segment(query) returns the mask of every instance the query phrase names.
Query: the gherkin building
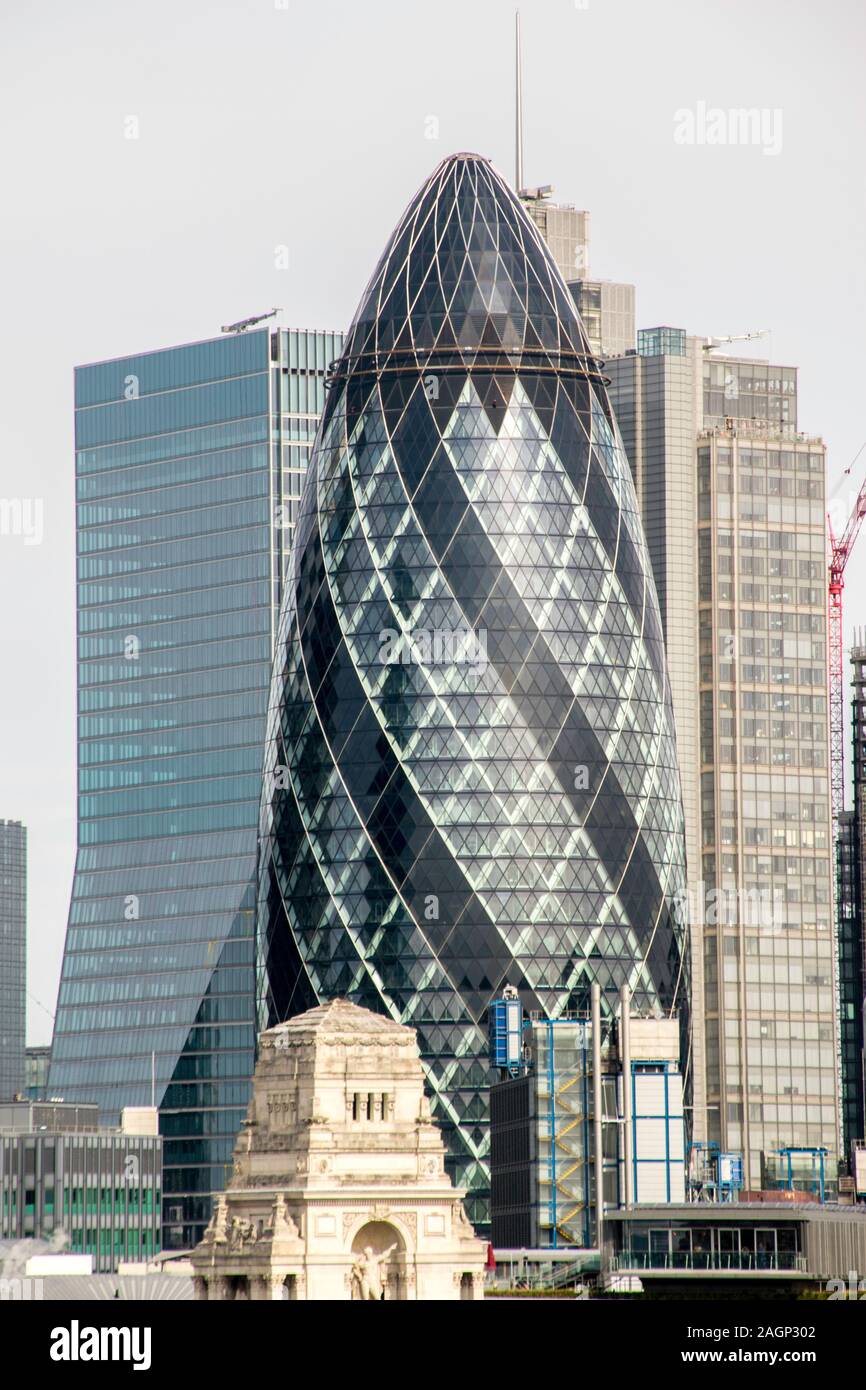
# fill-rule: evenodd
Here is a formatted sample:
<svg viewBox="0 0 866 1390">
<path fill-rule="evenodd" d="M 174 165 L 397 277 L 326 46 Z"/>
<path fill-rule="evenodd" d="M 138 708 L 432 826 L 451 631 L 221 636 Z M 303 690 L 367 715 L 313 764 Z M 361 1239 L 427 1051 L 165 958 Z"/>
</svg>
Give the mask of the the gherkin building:
<svg viewBox="0 0 866 1390">
<path fill-rule="evenodd" d="M 336 365 L 307 478 L 276 648 L 264 774 L 258 914 L 260 1021 L 264 1027 L 333 996 L 345 997 L 417 1028 L 435 1116 L 446 1132 L 454 1178 L 475 1195 L 472 1217 L 483 1222 L 487 1170 L 488 1005 L 507 982 L 516 986 L 526 1007 L 551 1017 L 588 1007 L 591 981 L 599 980 L 608 1015 L 626 982 L 639 1009 L 685 1014 L 686 968 L 677 908 L 685 885 L 682 813 L 671 706 L 658 606 L 631 475 L 597 363 L 555 263 L 515 195 L 486 159 L 460 154 L 443 161 L 407 208 L 378 263 Z"/>
</svg>

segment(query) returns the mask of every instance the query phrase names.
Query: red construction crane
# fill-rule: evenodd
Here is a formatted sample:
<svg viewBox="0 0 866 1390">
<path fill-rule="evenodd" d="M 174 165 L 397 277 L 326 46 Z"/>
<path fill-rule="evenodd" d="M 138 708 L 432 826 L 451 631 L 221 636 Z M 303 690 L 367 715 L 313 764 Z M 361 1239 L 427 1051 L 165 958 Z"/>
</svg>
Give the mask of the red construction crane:
<svg viewBox="0 0 866 1390">
<path fill-rule="evenodd" d="M 839 818 L 844 806 L 844 696 L 842 598 L 844 583 L 844 571 L 856 540 L 866 511 L 866 481 L 864 481 L 840 541 L 836 540 L 829 514 L 828 521 L 830 549 L 829 568 L 829 671 L 831 800 L 834 835 L 838 835 Z"/>
</svg>

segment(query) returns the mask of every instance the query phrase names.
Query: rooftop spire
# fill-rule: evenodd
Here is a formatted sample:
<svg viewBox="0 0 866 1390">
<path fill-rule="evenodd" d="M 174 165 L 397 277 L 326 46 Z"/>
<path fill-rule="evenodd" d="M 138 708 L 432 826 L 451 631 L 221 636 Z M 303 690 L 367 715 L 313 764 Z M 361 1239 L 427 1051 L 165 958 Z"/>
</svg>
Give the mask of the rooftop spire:
<svg viewBox="0 0 866 1390">
<path fill-rule="evenodd" d="M 520 194 L 523 188 L 524 177 L 523 168 L 523 110 L 522 87 L 522 61 L 520 15 L 518 10 L 515 17 L 516 21 L 515 31 L 516 47 L 516 132 L 515 191 Z"/>
</svg>

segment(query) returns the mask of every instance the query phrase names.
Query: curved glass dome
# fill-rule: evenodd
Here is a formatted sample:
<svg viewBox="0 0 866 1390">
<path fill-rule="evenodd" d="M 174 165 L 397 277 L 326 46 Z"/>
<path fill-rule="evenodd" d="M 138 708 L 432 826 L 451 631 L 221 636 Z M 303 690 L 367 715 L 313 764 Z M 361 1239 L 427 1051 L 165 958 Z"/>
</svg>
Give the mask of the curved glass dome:
<svg viewBox="0 0 866 1390">
<path fill-rule="evenodd" d="M 265 763 L 259 903 L 260 1019 L 264 1027 L 329 997 L 343 996 L 417 1028 L 436 1118 L 446 1131 L 454 1178 L 482 1199 L 487 1180 L 487 1006 L 507 982 L 517 987 L 525 1006 L 551 1017 L 588 1007 L 591 982 L 598 979 L 608 1014 L 625 982 L 642 1010 L 685 1012 L 683 944 L 674 908 L 684 887 L 682 808 L 659 611 L 628 462 L 576 309 L 546 247 L 514 194 L 486 160 L 463 154 L 443 160 L 404 214 L 368 284 L 332 380 L 306 483 L 276 649 Z"/>
</svg>

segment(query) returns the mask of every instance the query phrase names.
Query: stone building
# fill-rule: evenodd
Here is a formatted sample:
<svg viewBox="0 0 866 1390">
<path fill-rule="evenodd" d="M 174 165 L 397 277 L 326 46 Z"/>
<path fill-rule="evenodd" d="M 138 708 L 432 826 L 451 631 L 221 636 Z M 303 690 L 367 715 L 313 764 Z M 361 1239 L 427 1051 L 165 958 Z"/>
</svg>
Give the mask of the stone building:
<svg viewBox="0 0 866 1390">
<path fill-rule="evenodd" d="M 193 1257 L 196 1297 L 202 1299 L 397 1300 L 481 1298 L 486 1245 L 476 1237 L 463 1208 L 464 1190 L 454 1188 L 444 1166 L 445 1150 L 440 1133 L 431 1118 L 414 1030 L 338 998 L 262 1033 L 249 1112 L 236 1145 L 233 1176 Z"/>
</svg>

